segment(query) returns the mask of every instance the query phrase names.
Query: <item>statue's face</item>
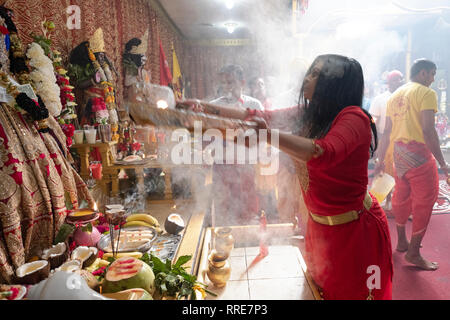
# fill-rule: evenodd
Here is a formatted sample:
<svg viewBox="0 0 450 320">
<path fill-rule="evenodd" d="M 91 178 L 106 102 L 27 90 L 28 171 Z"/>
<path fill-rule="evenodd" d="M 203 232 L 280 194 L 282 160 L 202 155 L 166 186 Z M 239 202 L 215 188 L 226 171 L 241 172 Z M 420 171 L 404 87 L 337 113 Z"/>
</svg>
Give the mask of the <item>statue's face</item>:
<svg viewBox="0 0 450 320">
<path fill-rule="evenodd" d="M 101 52 L 99 53 L 98 54 L 97 59 L 99 62 L 100 63 L 104 62 L 105 60 L 105 53 Z"/>
<path fill-rule="evenodd" d="M 145 62 L 149 59 L 144 55 L 142 55 L 141 58 L 141 66 L 143 66 L 147 63 Z"/>
</svg>

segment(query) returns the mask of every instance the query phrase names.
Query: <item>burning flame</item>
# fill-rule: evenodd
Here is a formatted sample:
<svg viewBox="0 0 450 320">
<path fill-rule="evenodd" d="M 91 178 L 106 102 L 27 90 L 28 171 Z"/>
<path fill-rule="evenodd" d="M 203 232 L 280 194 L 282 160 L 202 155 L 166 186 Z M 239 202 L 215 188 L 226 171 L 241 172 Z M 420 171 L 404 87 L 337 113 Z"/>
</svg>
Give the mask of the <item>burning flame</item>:
<svg viewBox="0 0 450 320">
<path fill-rule="evenodd" d="M 162 109 L 166 109 L 168 108 L 168 104 L 167 101 L 163 100 L 158 100 L 156 104 L 157 104 L 157 108 Z"/>
<path fill-rule="evenodd" d="M 98 207 L 96 202 L 94 202 L 94 206 L 93 209 L 94 211 L 98 211 Z"/>
</svg>

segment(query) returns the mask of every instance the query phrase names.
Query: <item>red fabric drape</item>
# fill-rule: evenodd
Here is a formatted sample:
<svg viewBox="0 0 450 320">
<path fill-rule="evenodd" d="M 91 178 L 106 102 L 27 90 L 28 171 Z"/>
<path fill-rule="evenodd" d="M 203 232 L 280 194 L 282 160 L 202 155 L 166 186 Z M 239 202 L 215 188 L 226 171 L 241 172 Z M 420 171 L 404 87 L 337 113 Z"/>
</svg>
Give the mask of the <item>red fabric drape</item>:
<svg viewBox="0 0 450 320">
<path fill-rule="evenodd" d="M 163 47 L 161 40 L 162 39 L 159 39 L 160 57 L 160 85 L 165 86 L 167 86 L 172 83 L 172 75 L 170 69 Z"/>
</svg>

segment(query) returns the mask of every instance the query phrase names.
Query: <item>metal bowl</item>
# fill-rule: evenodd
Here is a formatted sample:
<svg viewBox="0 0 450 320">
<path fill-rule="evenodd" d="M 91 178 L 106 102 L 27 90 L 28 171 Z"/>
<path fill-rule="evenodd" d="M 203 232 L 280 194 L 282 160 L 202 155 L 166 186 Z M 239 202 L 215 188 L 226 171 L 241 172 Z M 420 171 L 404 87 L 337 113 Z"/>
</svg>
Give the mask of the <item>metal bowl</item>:
<svg viewBox="0 0 450 320">
<path fill-rule="evenodd" d="M 152 235 L 149 241 L 145 242 L 143 245 L 133 248 L 119 248 L 117 252 L 133 252 L 138 251 L 143 253 L 148 252 L 151 248 L 158 235 L 157 232 L 154 228 L 146 227 L 129 227 L 127 228 L 122 228 L 121 233 L 121 239 L 124 234 L 124 231 L 150 231 Z M 113 252 L 107 247 L 111 245 L 111 240 L 110 233 L 102 236 L 96 246 L 101 250 L 105 252 Z M 114 241 L 115 246 L 117 242 L 117 238 L 119 234 L 118 230 L 114 230 Z"/>
</svg>

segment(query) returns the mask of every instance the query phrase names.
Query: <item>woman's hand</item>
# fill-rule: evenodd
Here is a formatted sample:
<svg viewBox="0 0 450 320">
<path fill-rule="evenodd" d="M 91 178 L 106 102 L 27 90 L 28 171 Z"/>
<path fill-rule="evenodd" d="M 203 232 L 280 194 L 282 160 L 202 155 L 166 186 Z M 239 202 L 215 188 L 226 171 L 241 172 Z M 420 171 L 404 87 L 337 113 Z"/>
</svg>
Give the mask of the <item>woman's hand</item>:
<svg viewBox="0 0 450 320">
<path fill-rule="evenodd" d="M 188 110 L 196 112 L 205 112 L 205 109 L 200 100 L 196 99 L 186 99 L 188 100 L 178 101 L 177 100 L 177 104 L 187 107 Z"/>
<path fill-rule="evenodd" d="M 246 119 L 246 121 L 254 122 L 258 125 L 257 126 L 255 129 L 259 130 L 262 129 L 268 129 L 268 125 L 266 120 L 265 119 L 261 117 L 256 115 L 257 116 L 253 116 Z"/>
</svg>

